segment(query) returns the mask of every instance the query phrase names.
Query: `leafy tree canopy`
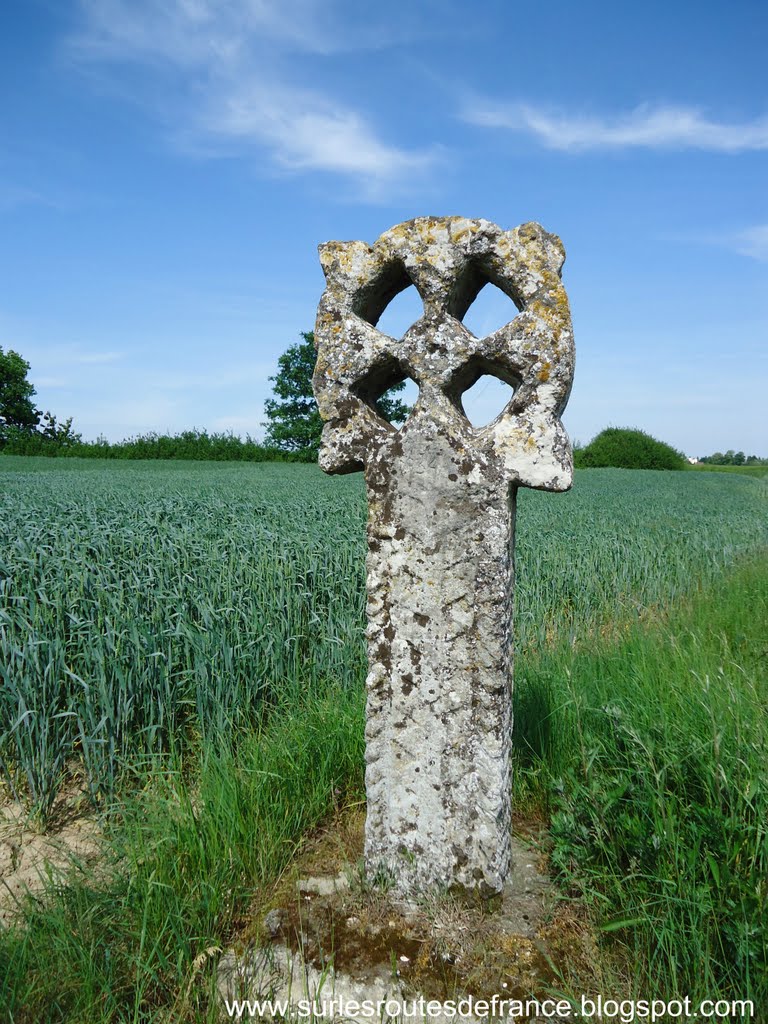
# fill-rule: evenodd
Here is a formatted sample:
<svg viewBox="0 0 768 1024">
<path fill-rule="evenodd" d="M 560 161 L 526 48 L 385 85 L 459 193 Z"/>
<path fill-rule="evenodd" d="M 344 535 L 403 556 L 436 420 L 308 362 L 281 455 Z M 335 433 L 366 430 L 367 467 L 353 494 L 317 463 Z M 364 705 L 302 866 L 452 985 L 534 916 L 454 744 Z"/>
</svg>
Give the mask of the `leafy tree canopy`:
<svg viewBox="0 0 768 1024">
<path fill-rule="evenodd" d="M 686 460 L 684 455 L 669 445 L 654 438 L 641 430 L 611 427 L 602 431 L 586 446 L 575 452 L 575 464 L 581 468 L 612 467 L 635 469 L 664 469 L 675 470 L 685 468 Z"/>
<path fill-rule="evenodd" d="M 43 454 L 52 447 L 65 448 L 81 441 L 81 436 L 73 430 L 71 417 L 62 423 L 50 412 L 43 413 L 31 402 L 36 390 L 26 377 L 31 366 L 20 354 L 10 349 L 6 353 L 0 346 L 0 448 L 20 454 Z"/>
<path fill-rule="evenodd" d="M 35 430 L 40 420 L 40 413 L 31 402 L 36 390 L 26 377 L 31 365 L 18 353 L 10 348 L 5 354 L 0 346 L 0 439 L 6 435 L 8 428 L 16 428 L 27 431 Z"/>
<path fill-rule="evenodd" d="M 265 413 L 268 419 L 265 437 L 268 443 L 289 451 L 305 451 L 309 457 L 317 457 L 322 429 L 322 422 L 312 390 L 312 380 L 316 359 L 314 332 L 301 332 L 303 341 L 290 346 L 278 361 L 278 373 L 269 379 L 274 383 L 273 392 L 275 397 L 265 401 Z M 404 388 L 405 382 L 392 386 L 376 403 L 377 412 L 390 422 L 398 423 L 404 421 L 410 411 L 409 407 L 393 396 Z"/>
</svg>

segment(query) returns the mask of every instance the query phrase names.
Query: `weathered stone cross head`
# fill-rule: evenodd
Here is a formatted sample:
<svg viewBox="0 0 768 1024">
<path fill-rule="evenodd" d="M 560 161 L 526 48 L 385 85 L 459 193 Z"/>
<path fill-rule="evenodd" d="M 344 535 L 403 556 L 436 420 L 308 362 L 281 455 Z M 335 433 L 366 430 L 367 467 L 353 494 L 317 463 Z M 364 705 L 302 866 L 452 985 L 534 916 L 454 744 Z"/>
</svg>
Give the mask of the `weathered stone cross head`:
<svg viewBox="0 0 768 1024">
<path fill-rule="evenodd" d="M 435 884 L 492 893 L 500 891 L 510 868 L 512 687 L 512 613 L 515 498 L 518 485 L 562 492 L 572 485 L 572 452 L 560 418 L 571 390 L 574 354 L 569 305 L 560 277 L 565 252 L 560 240 L 532 222 L 506 232 L 487 220 L 424 217 L 395 226 L 370 246 L 362 241 L 325 243 L 319 250 L 327 285 L 319 306 L 315 334 L 318 351 L 314 387 L 324 426 L 319 465 L 330 474 L 365 470 L 368 493 L 368 655 L 366 750 L 367 810 L 365 856 L 367 871 L 388 870 L 400 892 Z M 521 312 L 508 324 L 484 338 L 476 338 L 460 321 L 485 283 L 492 282 L 513 300 Z M 473 428 L 464 413 L 460 396 L 484 374 L 493 374 L 516 389 L 500 415 L 484 428 Z M 423 300 L 424 314 L 399 341 L 379 332 L 375 325 L 390 300 L 412 282 Z M 388 388 L 408 377 L 419 385 L 419 397 L 408 419 L 399 430 L 379 416 L 374 404 Z"/>
</svg>

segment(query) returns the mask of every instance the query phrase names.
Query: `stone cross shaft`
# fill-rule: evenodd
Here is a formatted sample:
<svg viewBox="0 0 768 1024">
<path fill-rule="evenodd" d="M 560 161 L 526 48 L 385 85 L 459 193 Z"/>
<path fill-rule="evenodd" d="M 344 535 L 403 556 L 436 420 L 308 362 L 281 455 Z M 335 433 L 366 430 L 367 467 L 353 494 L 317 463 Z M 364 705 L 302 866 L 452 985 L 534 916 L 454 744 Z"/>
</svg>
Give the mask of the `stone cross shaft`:
<svg viewBox="0 0 768 1024">
<path fill-rule="evenodd" d="M 369 673 L 367 678 L 365 863 L 369 874 L 385 868 L 401 893 L 436 884 L 493 894 L 501 889 L 510 868 L 511 794 L 513 556 L 516 490 L 519 485 L 562 492 L 572 485 L 572 452 L 560 418 L 571 390 L 574 354 L 569 305 L 560 277 L 565 252 L 560 239 L 531 222 L 507 232 L 485 220 L 422 217 L 393 227 L 374 242 L 329 242 L 319 247 L 327 285 L 319 306 L 315 334 L 318 353 L 313 386 L 324 425 L 319 465 L 330 474 L 364 470 L 368 493 L 367 605 Z M 506 293 L 521 311 L 513 320 L 486 337 L 476 338 L 461 322 L 469 306 L 488 281 Z M 506 408 L 486 427 L 473 428 L 463 411 L 462 394 L 487 373 L 515 388 Z M 376 323 L 392 297 L 412 283 L 423 299 L 424 315 L 398 340 L 377 331 Z M 408 377 L 417 383 L 420 396 L 400 430 L 377 413 L 376 402 L 388 388 Z"/>
</svg>

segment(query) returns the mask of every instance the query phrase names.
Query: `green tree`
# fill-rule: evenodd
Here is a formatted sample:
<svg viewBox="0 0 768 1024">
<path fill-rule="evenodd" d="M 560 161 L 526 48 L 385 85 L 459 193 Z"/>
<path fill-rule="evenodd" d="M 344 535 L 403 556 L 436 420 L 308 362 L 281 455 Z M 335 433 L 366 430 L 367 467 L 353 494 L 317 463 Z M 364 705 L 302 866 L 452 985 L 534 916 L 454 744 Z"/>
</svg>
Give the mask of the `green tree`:
<svg viewBox="0 0 768 1024">
<path fill-rule="evenodd" d="M 268 399 L 265 403 L 265 413 L 268 419 L 266 434 L 267 442 L 285 450 L 306 451 L 308 456 L 317 456 L 323 424 L 312 391 L 312 380 L 316 359 L 313 332 L 301 332 L 303 341 L 290 346 L 278 361 L 278 374 L 268 379 L 274 383 L 273 392 L 276 397 Z M 410 411 L 409 407 L 393 396 L 404 388 L 405 381 L 390 388 L 375 404 L 379 415 L 391 422 L 398 423 L 404 421 Z"/>
<path fill-rule="evenodd" d="M 10 430 L 15 429 L 26 432 L 34 432 L 40 420 L 40 413 L 31 402 L 36 390 L 26 377 L 31 365 L 18 353 L 10 349 L 5 354 L 0 346 L 0 441 L 4 440 Z"/>
<path fill-rule="evenodd" d="M 683 469 L 686 464 L 685 456 L 671 446 L 652 437 L 641 430 L 622 428 L 607 428 L 601 432 L 585 447 L 575 453 L 575 465 L 580 468 L 603 467 L 617 467 L 633 469 L 645 469 L 674 470 Z"/>
<path fill-rule="evenodd" d="M 72 429 L 72 416 L 62 423 L 50 412 L 43 413 L 34 406 L 32 400 L 36 390 L 26 377 L 31 365 L 18 353 L 9 349 L 6 354 L 0 346 L 0 448 L 13 454 L 55 454 L 56 450 L 71 447 L 81 442 L 81 435 Z"/>
<path fill-rule="evenodd" d="M 74 430 L 72 426 L 73 418 L 71 417 L 60 423 L 52 413 L 46 411 L 42 416 L 40 426 L 40 435 L 46 443 L 61 447 L 66 447 L 82 442 L 82 435 Z"/>
</svg>

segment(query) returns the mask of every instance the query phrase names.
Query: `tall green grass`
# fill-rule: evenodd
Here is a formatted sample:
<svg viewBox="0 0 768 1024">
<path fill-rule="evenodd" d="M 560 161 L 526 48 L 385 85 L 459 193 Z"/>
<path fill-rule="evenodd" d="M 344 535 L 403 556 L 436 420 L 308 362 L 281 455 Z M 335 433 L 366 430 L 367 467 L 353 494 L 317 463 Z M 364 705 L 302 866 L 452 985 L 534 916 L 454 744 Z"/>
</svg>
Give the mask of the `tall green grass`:
<svg viewBox="0 0 768 1024">
<path fill-rule="evenodd" d="M 0 517 L 0 764 L 15 791 L 29 797 L 41 815 L 48 813 L 64 777 L 64 764 L 80 764 L 95 803 L 111 799 L 120 772 L 190 740 L 215 740 L 258 722 L 263 706 L 292 693 L 358 678 L 363 673 L 362 496 L 357 487 L 333 487 L 312 467 L 205 467 L 187 472 L 130 465 L 92 471 L 82 470 L 5 474 Z"/>
<path fill-rule="evenodd" d="M 550 861 L 566 896 L 588 902 L 608 944 L 619 944 L 628 972 L 605 997 L 720 999 L 752 999 L 760 1021 L 768 1000 L 768 844 L 765 826 L 768 813 L 768 637 L 768 557 L 763 553 L 676 606 L 578 652 L 566 643 L 519 660 L 516 693 L 514 803 L 521 812 L 545 812 L 550 822 Z M 217 950 L 245 920 L 253 889 L 276 878 L 305 832 L 338 802 L 362 796 L 363 698 L 361 690 L 345 687 L 287 702 L 245 744 L 203 748 L 192 771 L 175 757 L 106 821 L 109 858 L 95 876 L 77 875 L 26 903 L 24 920 L 0 937 L 0 976 L 5 976 L 0 1012 L 16 1024 L 62 1021 L 215 1021 L 214 971 Z"/>
<path fill-rule="evenodd" d="M 700 463 L 688 466 L 685 468 L 698 472 L 719 472 L 733 474 L 739 474 L 757 477 L 765 477 L 768 473 L 768 465 L 719 465 L 707 463 Z"/>
<path fill-rule="evenodd" d="M 763 1021 L 768 1010 L 768 617 L 768 553 L 764 552 L 648 625 L 638 624 L 621 638 L 599 639 L 579 650 L 558 646 L 520 664 L 516 684 L 516 803 L 544 810 L 551 822 L 552 862 L 564 884 L 591 903 L 602 926 L 624 944 L 636 994 L 690 994 L 692 998 L 752 998 Z"/>
<path fill-rule="evenodd" d="M 307 830 L 348 794 L 361 794 L 364 651 L 364 494 L 360 478 L 327 479 L 312 466 L 57 463 L 3 459 L 0 496 L 0 731 L 3 768 L 20 795 L 44 816 L 68 770 L 80 769 L 102 814 L 107 845 L 103 864 L 27 901 L 21 921 L 0 936 L 0 1017 L 15 1022 L 211 1021 L 216 1015 L 211 985 L 214 947 L 226 943 L 241 922 L 254 887 L 275 878 Z M 766 802 L 766 565 L 745 568 L 718 585 L 720 573 L 766 544 L 765 485 L 744 477 L 603 470 L 580 472 L 571 495 L 519 495 L 515 802 L 551 816 L 552 860 L 564 886 L 592 903 L 610 938 L 624 943 L 641 993 L 730 993 L 767 999 L 765 950 Z"/>
<path fill-rule="evenodd" d="M 130 795 L 104 819 L 106 838 L 105 856 L 96 873 L 72 872 L 65 886 L 52 878 L 47 895 L 24 900 L 23 915 L 9 930 L 0 932 L 0 1019 L 15 1024 L 164 1022 L 219 1021 L 213 983 L 217 950 L 245 919 L 249 902 L 259 885 L 273 881 L 295 852 L 302 836 L 338 803 L 362 796 L 364 702 L 360 690 L 331 687 L 327 692 L 283 702 L 266 727 L 254 730 L 237 747 L 224 739 L 204 745 L 191 766 L 175 755 L 145 779 L 143 791 Z"/>
<path fill-rule="evenodd" d="M 157 463 L 104 463 L 3 458 L 0 471 L 0 766 L 13 790 L 45 818 L 69 769 L 82 770 L 94 803 L 111 799 L 122 771 L 195 741 L 218 738 L 258 722 L 263 709 L 287 692 L 318 691 L 329 685 L 360 686 L 365 670 L 365 495 L 361 477 L 327 478 L 314 466 Z M 765 487 L 761 482 L 724 476 L 603 470 L 579 472 L 574 492 L 560 496 L 521 491 L 518 520 L 516 637 L 520 651 L 533 651 L 559 637 L 587 637 L 605 621 L 629 615 L 687 590 L 694 580 L 715 572 L 766 538 Z"/>
</svg>

